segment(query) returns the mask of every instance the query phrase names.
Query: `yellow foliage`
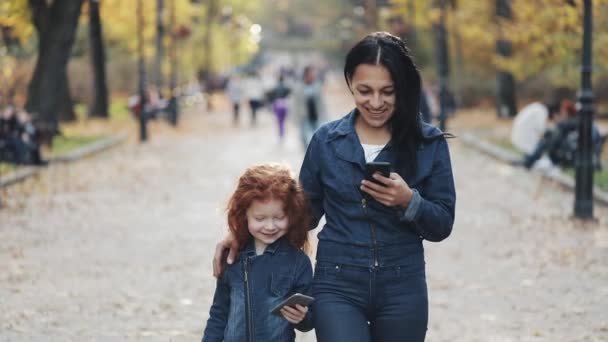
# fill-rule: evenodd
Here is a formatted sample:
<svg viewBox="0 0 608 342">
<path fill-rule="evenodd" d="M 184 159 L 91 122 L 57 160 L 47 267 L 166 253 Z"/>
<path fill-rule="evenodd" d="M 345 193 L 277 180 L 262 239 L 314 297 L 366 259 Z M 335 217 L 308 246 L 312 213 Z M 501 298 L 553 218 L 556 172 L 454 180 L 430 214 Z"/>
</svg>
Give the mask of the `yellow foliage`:
<svg viewBox="0 0 608 342">
<path fill-rule="evenodd" d="M 30 38 L 34 31 L 30 18 L 30 13 L 27 0 L 3 0 L 0 4 L 0 26 L 7 26 L 12 28 L 12 34 L 22 42 L 23 42 Z"/>
<path fill-rule="evenodd" d="M 566 4 L 565 0 L 512 0 L 512 20 L 495 17 L 495 1 L 459 0 L 456 8 L 448 8 L 448 28 L 451 38 L 456 30 L 463 45 L 461 49 L 465 66 L 476 69 L 500 69 L 512 72 L 518 80 L 525 79 L 541 73 L 547 73 L 552 81 L 558 84 L 578 84 L 583 27 L 582 21 L 583 0 L 576 0 L 574 7 Z M 608 58 L 608 11 L 608 0 L 595 0 L 593 4 L 594 24 L 593 39 L 595 76 L 600 77 L 605 76 L 608 71 L 608 67 L 603 65 Z M 430 29 L 432 22 L 438 19 L 438 10 L 430 8 L 432 1 L 416 1 L 416 24 L 419 29 Z M 512 42 L 512 57 L 508 58 L 499 57 L 496 52 L 496 41 L 502 37 Z M 409 0 L 393 0 L 395 14 L 407 17 Z"/>
</svg>

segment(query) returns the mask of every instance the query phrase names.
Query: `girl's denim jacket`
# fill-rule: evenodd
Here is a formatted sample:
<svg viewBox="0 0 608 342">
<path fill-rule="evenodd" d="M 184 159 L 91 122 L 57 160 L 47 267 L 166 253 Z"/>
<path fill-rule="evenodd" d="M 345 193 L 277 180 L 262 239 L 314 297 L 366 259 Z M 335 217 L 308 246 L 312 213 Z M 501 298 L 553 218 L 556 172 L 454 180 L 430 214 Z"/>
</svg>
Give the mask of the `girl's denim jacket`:
<svg viewBox="0 0 608 342">
<path fill-rule="evenodd" d="M 310 204 L 312 228 L 317 226 L 321 217 L 325 214 L 326 224 L 318 235 L 317 261 L 368 267 L 387 267 L 400 266 L 411 262 L 424 263 L 423 257 L 422 240 L 441 241 L 450 235 L 454 220 L 456 197 L 448 145 L 440 130 L 424 123 L 422 129 L 425 137 L 434 138 L 420 144 L 417 153 L 417 171 L 415 177 L 409 177 L 400 170 L 395 170 L 396 151 L 391 142 L 386 145 L 374 161 L 390 161 L 393 169 L 402 176 L 414 193 L 407 208 L 399 209 L 384 206 L 360 190 L 361 181 L 364 177 L 365 161 L 363 150 L 354 126 L 358 112 L 354 110 L 343 118 L 326 124 L 317 130 L 307 149 L 300 172 L 299 177 Z"/>
<path fill-rule="evenodd" d="M 296 325 L 289 323 L 284 317 L 271 314 L 269 310 L 294 293 L 311 295 L 312 268 L 310 260 L 304 252 L 292 247 L 284 237 L 267 247 L 263 254 L 256 255 L 253 239 L 240 251 L 238 260 L 231 265 L 227 265 L 222 275 L 218 278 L 216 290 L 202 341 L 249 342 L 283 342 L 295 340 L 294 328 L 304 332 L 312 329 L 312 303 L 304 320 Z"/>
</svg>

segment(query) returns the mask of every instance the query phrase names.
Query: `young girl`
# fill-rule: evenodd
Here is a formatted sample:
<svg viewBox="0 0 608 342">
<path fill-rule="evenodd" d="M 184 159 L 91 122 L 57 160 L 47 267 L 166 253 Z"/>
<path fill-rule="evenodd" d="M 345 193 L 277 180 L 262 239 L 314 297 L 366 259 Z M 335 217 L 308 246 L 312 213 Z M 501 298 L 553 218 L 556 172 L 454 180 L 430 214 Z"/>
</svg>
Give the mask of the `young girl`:
<svg viewBox="0 0 608 342">
<path fill-rule="evenodd" d="M 295 340 L 294 328 L 304 332 L 312 329 L 312 318 L 306 306 L 284 307 L 280 316 L 269 313 L 273 308 L 293 293 L 311 294 L 312 268 L 310 261 L 302 249 L 307 245 L 308 221 L 304 194 L 288 168 L 274 164 L 264 164 L 248 168 L 240 178 L 236 190 L 229 201 L 227 210 L 229 230 L 241 247 L 238 260 L 227 266 L 218 280 L 213 302 L 203 337 L 202 342 L 221 341 L 268 341 L 279 342 Z"/>
</svg>

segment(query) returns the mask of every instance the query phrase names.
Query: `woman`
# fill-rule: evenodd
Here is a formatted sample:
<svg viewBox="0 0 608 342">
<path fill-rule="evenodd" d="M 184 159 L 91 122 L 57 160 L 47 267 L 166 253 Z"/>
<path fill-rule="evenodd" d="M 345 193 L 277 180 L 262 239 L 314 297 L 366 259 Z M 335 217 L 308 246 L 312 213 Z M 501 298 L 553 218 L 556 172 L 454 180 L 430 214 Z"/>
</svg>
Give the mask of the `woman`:
<svg viewBox="0 0 608 342">
<path fill-rule="evenodd" d="M 318 235 L 319 240 L 313 284 L 314 303 L 312 308 L 318 342 L 351 341 L 424 341 L 428 317 L 428 303 L 422 240 L 441 241 L 450 235 L 454 220 L 455 192 L 448 147 L 444 134 L 430 125 L 421 123 L 418 107 L 421 89 L 420 75 L 410 56 L 407 48 L 399 38 L 384 32 L 369 34 L 348 53 L 343 72 L 357 108 L 341 119 L 324 125 L 314 135 L 307 150 L 300 173 L 300 181 L 310 202 L 312 227 L 316 226 L 324 214 L 327 222 Z M 381 186 L 363 178 L 368 161 L 390 162 L 393 169 L 388 178 L 376 173 L 373 177 Z M 217 246 L 214 270 L 219 272 L 218 263 L 222 250 L 233 244 L 230 237 Z"/>
</svg>

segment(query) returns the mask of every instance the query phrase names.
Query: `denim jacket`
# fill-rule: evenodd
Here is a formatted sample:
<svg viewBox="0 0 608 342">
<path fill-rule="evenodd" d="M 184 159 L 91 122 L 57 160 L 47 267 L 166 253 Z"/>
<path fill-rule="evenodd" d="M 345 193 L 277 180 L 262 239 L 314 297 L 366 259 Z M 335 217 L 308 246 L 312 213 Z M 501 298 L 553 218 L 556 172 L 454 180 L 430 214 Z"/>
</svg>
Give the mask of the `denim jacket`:
<svg viewBox="0 0 608 342">
<path fill-rule="evenodd" d="M 300 172 L 299 177 L 310 204 L 312 228 L 317 226 L 321 217 L 325 214 L 326 224 L 318 235 L 317 261 L 323 261 L 369 267 L 398 266 L 407 262 L 407 258 L 413 255 L 423 255 L 422 240 L 441 241 L 450 235 L 454 220 L 456 197 L 448 145 L 440 130 L 428 124 L 423 124 L 423 136 L 436 138 L 421 144 L 417 151 L 417 173 L 413 179 L 409 179 L 402 170 L 395 170 L 395 150 L 390 141 L 374 161 L 390 161 L 393 171 L 401 175 L 413 191 L 413 196 L 407 208 L 401 209 L 384 206 L 360 190 L 361 181 L 364 177 L 365 165 L 364 153 L 354 126 L 358 112 L 354 110 L 343 118 L 326 124 L 318 129 L 308 147 Z"/>
<path fill-rule="evenodd" d="M 312 329 L 312 305 L 303 321 L 296 325 L 289 323 L 285 318 L 271 314 L 270 310 L 293 293 L 311 294 L 312 268 L 310 260 L 304 252 L 291 246 L 284 237 L 267 247 L 263 254 L 256 255 L 253 239 L 240 252 L 238 261 L 227 267 L 217 282 L 217 286 L 202 340 L 204 342 L 220 341 L 231 342 L 269 342 L 286 342 L 295 340 L 294 328 L 304 332 Z"/>
</svg>

